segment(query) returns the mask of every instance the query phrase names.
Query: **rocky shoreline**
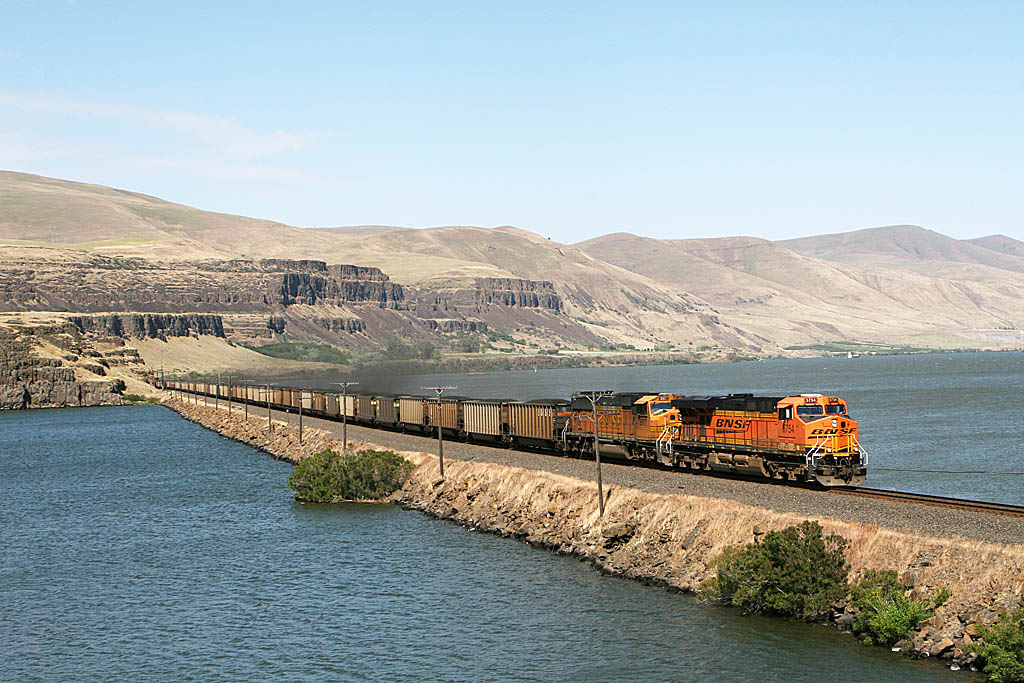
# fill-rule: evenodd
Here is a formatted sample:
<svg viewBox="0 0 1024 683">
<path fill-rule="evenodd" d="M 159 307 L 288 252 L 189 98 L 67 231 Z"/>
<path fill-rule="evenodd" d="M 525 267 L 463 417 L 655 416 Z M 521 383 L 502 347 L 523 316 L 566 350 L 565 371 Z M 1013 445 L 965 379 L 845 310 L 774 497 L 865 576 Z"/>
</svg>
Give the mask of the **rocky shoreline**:
<svg viewBox="0 0 1024 683">
<path fill-rule="evenodd" d="M 482 462 L 446 460 L 446 478 L 441 480 L 436 457 L 423 452 L 401 452 L 417 466 L 406 485 L 391 498 L 397 504 L 474 529 L 514 538 L 592 563 L 602 571 L 679 591 L 695 592 L 714 573 L 713 562 L 727 546 L 746 543 L 767 532 L 814 519 L 827 531 L 847 538 L 852 579 L 869 569 L 894 569 L 910 596 L 928 596 L 945 586 L 953 596 L 908 640 L 897 643 L 893 650 L 909 656 L 938 658 L 952 668 L 973 668 L 975 656 L 966 651 L 978 634 L 977 626 L 993 624 L 1001 611 L 1016 609 L 1024 592 L 1024 546 L 961 539 L 936 538 L 861 523 L 771 511 L 732 501 L 681 494 L 666 495 L 620 486 L 608 487 L 605 517 L 599 516 L 594 483 L 548 472 Z M 275 420 L 273 433 L 268 433 L 266 417 L 244 418 L 238 405 L 229 417 L 224 403 L 218 408 L 171 399 L 166 404 L 193 422 L 292 463 L 324 449 L 340 450 L 341 442 L 325 430 L 306 429 L 300 444 L 296 427 Z M 849 631 L 856 616 L 848 599 L 834 603 L 828 622 Z M 374 444 L 358 443 L 356 448 L 374 448 Z"/>
</svg>

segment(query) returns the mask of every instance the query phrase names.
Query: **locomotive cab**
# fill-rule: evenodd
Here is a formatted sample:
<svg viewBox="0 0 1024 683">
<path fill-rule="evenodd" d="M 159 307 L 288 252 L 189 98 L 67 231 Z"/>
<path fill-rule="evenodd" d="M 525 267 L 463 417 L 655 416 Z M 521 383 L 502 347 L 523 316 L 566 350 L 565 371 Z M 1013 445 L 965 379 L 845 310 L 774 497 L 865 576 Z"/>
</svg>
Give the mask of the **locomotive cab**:
<svg viewBox="0 0 1024 683">
<path fill-rule="evenodd" d="M 792 439 L 793 443 L 804 450 L 807 464 L 807 479 L 826 485 L 861 484 L 866 476 L 866 469 L 858 438 L 858 423 L 850 418 L 846 402 L 839 397 L 816 394 L 803 394 L 782 399 L 777 406 L 780 437 L 787 440 Z"/>
</svg>

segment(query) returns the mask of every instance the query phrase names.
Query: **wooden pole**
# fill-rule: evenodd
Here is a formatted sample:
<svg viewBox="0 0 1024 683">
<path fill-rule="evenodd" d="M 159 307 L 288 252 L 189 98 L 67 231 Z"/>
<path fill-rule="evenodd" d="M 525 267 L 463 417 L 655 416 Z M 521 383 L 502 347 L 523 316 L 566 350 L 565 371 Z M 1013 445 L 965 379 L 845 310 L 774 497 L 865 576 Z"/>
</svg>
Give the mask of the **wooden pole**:
<svg viewBox="0 0 1024 683">
<path fill-rule="evenodd" d="M 442 426 L 442 409 L 441 396 L 445 390 L 453 390 L 458 387 L 453 386 L 434 386 L 430 387 L 421 387 L 425 390 L 432 390 L 436 393 L 437 407 L 437 426 L 439 463 L 440 475 L 443 480 L 445 476 L 444 469 L 443 437 Z"/>
<path fill-rule="evenodd" d="M 268 383 L 266 386 L 267 397 L 266 398 L 267 408 L 268 416 L 267 414 L 268 433 L 272 434 L 273 431 L 271 417 L 271 395 L 270 386 Z"/>
</svg>

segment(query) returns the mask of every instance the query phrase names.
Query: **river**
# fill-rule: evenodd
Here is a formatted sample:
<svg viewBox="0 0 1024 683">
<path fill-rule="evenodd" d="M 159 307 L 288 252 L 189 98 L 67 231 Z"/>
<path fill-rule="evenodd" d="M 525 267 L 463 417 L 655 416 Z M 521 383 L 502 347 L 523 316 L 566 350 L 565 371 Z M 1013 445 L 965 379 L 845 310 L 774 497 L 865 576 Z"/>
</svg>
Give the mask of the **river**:
<svg viewBox="0 0 1024 683">
<path fill-rule="evenodd" d="M 937 663 L 905 660 L 827 628 L 737 615 L 733 610 L 705 606 L 689 596 L 601 575 L 588 565 L 515 541 L 478 533 L 392 506 L 354 505 L 324 506 L 295 504 L 285 486 L 290 467 L 248 447 L 202 429 L 160 406 L 0 412 L 0 477 L 6 489 L 0 503 L 0 679 L 5 680 L 579 680 L 721 680 L 970 681 L 978 678 L 949 671 Z"/>
</svg>

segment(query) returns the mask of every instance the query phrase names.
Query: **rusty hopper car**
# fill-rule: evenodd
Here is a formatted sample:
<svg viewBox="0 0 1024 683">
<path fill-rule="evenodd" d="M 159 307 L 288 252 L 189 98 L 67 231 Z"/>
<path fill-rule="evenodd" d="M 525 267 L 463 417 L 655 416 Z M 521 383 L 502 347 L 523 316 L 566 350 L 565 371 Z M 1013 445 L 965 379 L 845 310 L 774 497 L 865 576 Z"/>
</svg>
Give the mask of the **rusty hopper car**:
<svg viewBox="0 0 1024 683">
<path fill-rule="evenodd" d="M 363 394 L 356 395 L 356 416 L 361 423 L 370 424 L 375 420 L 375 408 L 372 396 Z"/>
<path fill-rule="evenodd" d="M 395 427 L 398 420 L 398 403 L 396 397 L 390 396 L 376 396 L 374 398 L 376 421 L 378 424 Z"/>
<path fill-rule="evenodd" d="M 495 442 L 501 442 L 506 439 L 508 432 L 508 403 L 503 401 L 467 400 L 462 402 L 464 430 L 470 439 Z"/>
<path fill-rule="evenodd" d="M 508 404 L 509 414 L 509 432 L 512 442 L 516 445 L 536 447 L 561 447 L 563 431 L 568 417 L 569 402 L 562 399 L 552 399 L 512 403 Z"/>
<path fill-rule="evenodd" d="M 424 409 L 424 401 L 423 397 L 406 396 L 398 397 L 398 404 L 399 408 L 398 412 L 399 424 L 404 428 L 411 428 L 422 431 L 424 428 L 426 415 Z"/>
<path fill-rule="evenodd" d="M 439 426 L 452 436 L 459 436 L 463 428 L 463 413 L 462 409 L 463 399 L 458 397 L 443 398 L 443 396 L 440 400 L 427 398 L 424 403 L 427 417 L 427 425 L 434 430 Z"/>
</svg>

